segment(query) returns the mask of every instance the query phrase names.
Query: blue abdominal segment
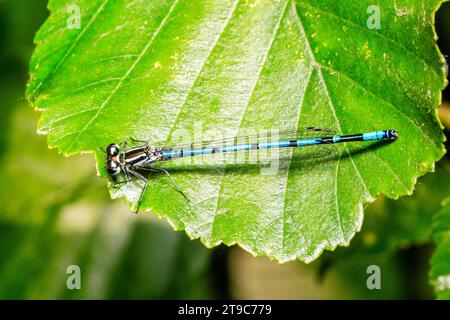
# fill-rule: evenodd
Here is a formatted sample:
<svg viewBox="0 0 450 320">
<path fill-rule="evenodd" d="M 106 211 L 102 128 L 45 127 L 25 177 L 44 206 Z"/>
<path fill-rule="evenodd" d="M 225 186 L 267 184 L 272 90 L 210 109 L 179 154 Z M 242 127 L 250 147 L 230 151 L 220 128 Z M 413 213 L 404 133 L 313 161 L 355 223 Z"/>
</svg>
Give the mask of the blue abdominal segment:
<svg viewBox="0 0 450 320">
<path fill-rule="evenodd" d="M 286 140 L 270 142 L 262 142 L 250 144 L 238 144 L 220 147 L 191 148 L 185 149 L 177 148 L 165 150 L 163 152 L 163 156 L 165 159 L 169 159 L 181 157 L 187 157 L 204 154 L 208 154 L 232 152 L 251 150 L 277 148 L 301 147 L 324 144 L 332 144 L 345 142 L 366 141 L 370 141 L 393 140 L 397 139 L 397 130 L 381 130 L 383 131 L 378 131 L 359 134 L 347 135 L 338 135 L 330 137 L 322 137 L 302 139 L 292 140 Z"/>
</svg>

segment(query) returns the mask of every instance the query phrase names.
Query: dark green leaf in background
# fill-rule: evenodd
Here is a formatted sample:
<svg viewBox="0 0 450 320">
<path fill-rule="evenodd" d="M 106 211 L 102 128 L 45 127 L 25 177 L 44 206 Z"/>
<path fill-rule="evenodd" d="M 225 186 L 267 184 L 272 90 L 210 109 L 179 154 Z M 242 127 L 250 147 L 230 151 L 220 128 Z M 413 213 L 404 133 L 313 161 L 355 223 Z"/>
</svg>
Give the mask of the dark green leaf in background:
<svg viewBox="0 0 450 320">
<path fill-rule="evenodd" d="M 432 241 L 432 230 L 433 218 L 440 209 L 440 204 L 448 195 L 448 189 L 450 178 L 450 163 L 444 159 L 436 167 L 436 172 L 431 173 L 419 179 L 413 195 L 396 200 L 387 199 L 383 197 L 379 198 L 376 202 L 367 209 L 365 215 L 365 222 L 361 232 L 354 240 L 350 248 L 339 251 L 343 254 L 353 254 L 357 255 L 363 253 L 380 254 L 386 256 L 387 258 L 400 249 L 406 249 L 412 246 L 422 246 Z M 341 255 L 336 255 L 334 260 L 338 260 Z"/>
<path fill-rule="evenodd" d="M 192 134 L 199 121 L 205 130 L 238 134 L 247 128 L 291 130 L 301 126 L 329 127 L 344 134 L 383 129 L 398 129 L 400 140 L 388 145 L 341 145 L 336 159 L 300 165 L 293 163 L 284 167 L 275 175 L 264 175 L 247 167 L 219 170 L 191 168 L 184 162 L 166 164 L 172 171 L 172 176 L 191 200 L 189 204 L 176 192 L 166 177 L 152 175 L 141 207 L 168 219 L 177 230 L 184 229 L 191 238 L 200 238 L 206 246 L 238 244 L 255 255 L 266 255 L 281 261 L 297 259 L 312 261 L 325 249 L 333 250 L 337 245 L 347 245 L 362 224 L 364 203 L 371 202 L 381 193 L 393 198 L 412 193 L 417 177 L 431 170 L 444 153 L 443 138 L 436 112 L 445 82 L 442 58 L 435 44 L 434 14 L 443 1 L 385 1 L 379 4 L 381 11 L 381 29 L 367 29 L 368 9 L 373 1 L 333 1 L 329 0 L 301 1 L 187 1 L 179 0 L 134 2 L 100 0 L 54 1 L 49 2 L 51 16 L 36 35 L 37 46 L 31 62 L 28 96 L 33 106 L 43 112 L 39 124 L 39 131 L 48 135 L 48 145 L 68 155 L 83 152 L 96 152 L 99 171 L 105 177 L 104 156 L 97 148 L 134 137 L 152 142 L 169 141 L 177 130 L 183 129 Z M 135 206 L 140 189 L 138 184 L 131 183 L 112 193 L 114 197 L 124 197 L 130 206 Z M 81 29 L 67 29 L 68 4 L 77 4 L 81 11 Z"/>
<path fill-rule="evenodd" d="M 45 137 L 34 134 L 38 115 L 26 105 L 23 97 L 29 59 L 33 48 L 32 39 L 36 29 L 46 17 L 46 1 L 12 0 L 6 1 L 0 0 L 0 97 L 2 113 L 0 119 L 1 134 L 0 139 L 0 204 L 0 299 L 41 299 L 64 298 L 102 299 L 111 298 L 184 298 L 191 299 L 223 297 L 214 285 L 214 274 L 211 270 L 210 263 L 211 252 L 198 243 L 193 243 L 180 234 L 175 234 L 154 217 L 126 215 L 126 208 L 111 202 L 101 180 L 96 177 L 92 159 L 87 155 L 83 157 L 77 156 L 66 159 L 53 150 L 48 150 Z M 79 265 L 82 273 L 81 290 L 69 290 L 66 286 L 67 275 L 66 270 L 69 265 Z M 141 278 L 153 280 L 141 268 L 139 277 L 133 277 L 136 264 L 153 271 L 157 281 L 145 282 Z M 134 250 L 140 236 L 147 247 L 140 250 Z M 157 274 L 158 269 L 163 267 L 164 275 Z M 136 290 L 124 290 L 131 287 Z"/>
<path fill-rule="evenodd" d="M 433 234 L 434 240 L 436 244 L 436 249 L 431 260 L 430 281 L 434 288 L 438 299 L 450 299 L 450 199 L 448 199 L 444 202 L 444 206 L 440 212 L 436 215 L 434 223 Z"/>
<path fill-rule="evenodd" d="M 196 299 L 217 297 L 209 268 L 211 253 L 198 243 L 193 243 L 180 234 L 175 234 L 153 217 L 127 215 L 121 206 L 110 202 L 101 182 L 95 176 L 95 170 L 87 157 L 75 156 L 65 160 L 54 150 L 47 150 L 44 137 L 37 136 L 34 132 L 37 115 L 22 102 L 13 106 L 7 134 L 9 144 L 0 150 L 0 162 L 2 166 L 0 173 L 1 188 L 0 197 L 1 208 L 0 223 L 0 299 L 80 299 L 185 298 Z M 66 269 L 71 265 L 77 265 L 82 269 L 81 290 L 68 290 L 66 283 L 68 276 Z M 77 174 L 68 174 L 75 169 Z"/>
<path fill-rule="evenodd" d="M 351 298 L 354 294 L 365 299 L 411 299 L 430 299 L 434 296 L 428 285 L 427 266 L 432 250 L 430 244 L 433 240 L 432 232 L 433 228 L 433 218 L 441 208 L 441 203 L 448 195 L 450 179 L 450 164 L 447 159 L 443 159 L 436 167 L 436 172 L 431 173 L 419 179 L 413 195 L 394 200 L 381 197 L 366 209 L 363 228 L 354 238 L 350 247 L 339 249 L 332 253 L 325 254 L 312 265 L 319 268 L 322 281 L 327 284 L 331 281 L 337 281 L 343 283 L 343 292 L 337 295 Z M 367 277 L 366 268 L 373 263 L 381 267 L 383 276 L 382 290 L 367 290 L 365 282 L 354 276 Z M 393 271 L 392 265 L 403 265 L 402 270 L 391 279 L 387 280 L 385 276 Z M 350 291 L 347 287 L 351 282 L 353 286 Z M 397 290 L 395 295 L 388 288 Z"/>
</svg>

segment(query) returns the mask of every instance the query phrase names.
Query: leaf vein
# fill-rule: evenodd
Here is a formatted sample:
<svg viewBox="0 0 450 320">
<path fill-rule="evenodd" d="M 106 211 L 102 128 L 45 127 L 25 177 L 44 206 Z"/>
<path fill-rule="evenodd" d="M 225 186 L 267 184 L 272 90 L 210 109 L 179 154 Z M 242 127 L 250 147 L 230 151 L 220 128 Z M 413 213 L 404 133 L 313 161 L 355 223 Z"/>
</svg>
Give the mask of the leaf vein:
<svg viewBox="0 0 450 320">
<path fill-rule="evenodd" d="M 401 110 L 396 106 L 381 96 L 373 92 L 344 73 L 331 67 L 327 66 L 320 66 L 323 68 L 328 69 L 337 73 L 341 75 L 349 80 L 353 83 L 358 86 L 366 92 L 370 94 L 384 102 L 392 108 L 398 112 L 408 121 L 413 124 L 413 126 L 417 128 L 421 133 L 425 139 L 430 141 L 434 146 L 439 147 L 436 143 L 428 134 L 424 132 L 422 128 L 420 127 L 410 118 Z"/>
<path fill-rule="evenodd" d="M 300 27 L 305 38 L 305 43 L 306 41 L 308 51 L 312 60 L 313 60 L 318 71 L 318 75 L 322 83 L 329 101 L 329 106 L 336 121 L 336 125 L 339 132 L 342 133 L 341 125 L 338 117 L 337 116 L 335 107 L 333 102 L 326 82 L 321 69 L 321 65 L 317 61 L 314 55 L 305 30 L 299 15 L 297 13 L 297 20 Z M 339 212 L 339 208 L 337 208 L 337 217 L 341 232 L 344 240 L 345 240 L 345 236 L 341 224 L 341 218 Z M 347 154 L 350 154 L 347 144 L 344 143 L 344 147 Z M 335 196 L 337 200 L 337 181 L 336 180 Z M 340 157 L 337 162 L 336 167 L 339 167 Z M 359 170 L 355 165 L 355 168 L 358 172 L 360 174 Z"/>
<path fill-rule="evenodd" d="M 282 211 L 282 222 L 283 226 L 282 235 L 282 251 L 283 253 L 285 249 L 286 227 L 286 211 L 286 207 L 288 186 L 289 178 L 289 174 L 291 170 L 292 158 L 289 161 L 289 162 L 285 187 L 284 194 L 284 199 Z M 312 77 L 312 75 L 314 71 L 314 67 L 313 66 L 310 70 L 308 79 L 307 80 L 305 86 L 305 91 L 302 97 L 299 108 L 298 121 L 298 126 L 300 125 L 301 113 L 303 106 L 308 87 Z M 305 40 L 306 42 L 306 37 Z"/>
<path fill-rule="evenodd" d="M 191 93 L 192 93 L 194 88 L 198 82 L 202 74 L 211 54 L 218 43 L 224 32 L 226 28 L 233 16 L 238 4 L 239 4 L 240 0 L 236 0 L 230 13 L 225 21 L 224 26 L 222 30 L 215 40 L 208 53 L 193 83 L 179 109 L 173 123 L 172 127 L 167 136 L 166 143 L 167 145 L 171 135 L 175 129 L 183 110 L 186 106 L 189 99 Z"/>
<path fill-rule="evenodd" d="M 422 56 L 420 56 L 415 52 L 408 48 L 403 44 L 392 38 L 382 33 L 373 31 L 358 24 L 353 21 L 333 13 L 319 8 L 309 3 L 302 2 L 302 5 L 310 8 L 334 18 L 338 20 L 370 34 L 374 35 L 390 42 L 398 46 L 403 49 L 408 53 L 414 56 L 423 62 L 427 67 L 431 69 L 434 74 L 439 77 L 436 71 L 430 63 L 425 60 Z"/>
<path fill-rule="evenodd" d="M 50 76 L 54 74 L 65 62 L 69 56 L 76 47 L 80 41 L 81 39 L 90 27 L 96 20 L 98 16 L 100 13 L 108 3 L 111 0 L 105 0 L 100 6 L 99 8 L 91 18 L 85 28 L 81 31 L 67 51 L 61 59 L 55 66 L 39 84 L 31 93 L 30 95 L 31 97 L 35 97 L 37 92 L 47 80 Z"/>
<path fill-rule="evenodd" d="M 338 195 L 338 182 L 339 166 L 341 159 L 340 155 L 339 158 L 337 160 L 336 166 L 334 183 L 335 195 L 336 214 L 340 231 L 342 238 L 341 242 L 342 241 L 345 241 L 345 237 L 346 239 L 343 229 L 341 219 L 341 215 L 340 211 Z M 328 239 L 327 239 L 328 241 L 330 240 Z"/>
<path fill-rule="evenodd" d="M 280 26 L 287 9 L 289 1 L 286 1 L 285 7 L 283 9 L 280 15 L 279 21 L 278 21 L 269 45 L 267 49 L 259 71 L 254 84 L 245 108 L 240 121 L 238 128 L 241 128 L 243 122 L 251 101 L 257 85 L 259 79 L 266 63 L 267 63 L 267 59 L 273 47 L 274 42 Z M 214 228 L 214 222 L 216 218 L 218 213 L 221 195 L 223 191 L 224 185 L 223 183 L 225 174 L 220 177 L 220 185 L 218 193 L 217 198 L 214 215 L 211 224 L 212 225 L 211 230 L 211 235 L 213 234 Z"/>
<path fill-rule="evenodd" d="M 114 89 L 99 107 L 97 112 L 83 128 L 81 129 L 68 148 L 70 150 L 72 146 L 76 143 L 84 132 L 95 120 L 99 115 L 104 108 L 106 106 L 122 85 L 123 83 L 135 68 L 152 45 L 155 39 L 159 34 L 163 27 L 165 26 L 166 22 L 173 11 L 178 1 L 179 0 L 174 0 L 168 12 L 161 22 L 149 41 L 144 48 L 135 61 L 125 73 L 119 82 Z"/>
</svg>

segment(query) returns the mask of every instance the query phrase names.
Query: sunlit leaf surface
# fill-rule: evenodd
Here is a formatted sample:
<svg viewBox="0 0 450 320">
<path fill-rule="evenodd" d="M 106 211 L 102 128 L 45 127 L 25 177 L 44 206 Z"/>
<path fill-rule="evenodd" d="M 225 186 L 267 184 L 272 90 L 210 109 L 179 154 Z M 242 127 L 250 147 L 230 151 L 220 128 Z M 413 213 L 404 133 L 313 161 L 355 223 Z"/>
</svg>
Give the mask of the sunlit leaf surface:
<svg viewBox="0 0 450 320">
<path fill-rule="evenodd" d="M 367 28 L 376 18 L 371 1 L 334 1 L 330 0 L 278 1 L 197 1 L 183 0 L 151 1 L 100 0 L 50 1 L 51 15 L 36 36 L 37 47 L 31 61 L 28 97 L 35 108 L 43 111 L 38 130 L 48 136 L 49 146 L 67 154 L 96 151 L 99 171 L 105 177 L 104 156 L 97 148 L 134 137 L 154 143 L 158 141 L 172 142 L 177 132 L 187 132 L 193 140 L 197 130 L 238 135 L 248 129 L 265 129 L 294 130 L 301 126 L 328 127 L 340 133 L 355 133 L 383 129 L 398 129 L 400 137 L 394 144 L 342 144 L 334 157 L 321 161 L 283 163 L 275 174 L 264 174 L 255 166 L 195 167 L 184 161 L 162 164 L 171 170 L 172 176 L 191 201 L 186 202 L 164 175 L 151 175 L 141 207 L 167 219 L 177 229 L 184 229 L 191 238 L 200 238 L 206 246 L 238 244 L 255 255 L 264 255 L 282 261 L 297 259 L 312 261 L 324 249 L 332 250 L 339 245 L 347 245 L 362 223 L 364 203 L 373 201 L 380 192 L 393 199 L 412 192 L 417 177 L 432 169 L 435 161 L 443 156 L 443 136 L 436 115 L 444 80 L 443 60 L 435 44 L 434 13 L 443 1 L 384 1 L 379 4 L 379 28 Z M 133 182 L 111 190 L 113 197 L 122 197 L 135 209 L 141 186 Z M 80 10 L 80 29 L 69 29 L 68 24 L 74 13 L 66 8 L 74 3 Z"/>
</svg>

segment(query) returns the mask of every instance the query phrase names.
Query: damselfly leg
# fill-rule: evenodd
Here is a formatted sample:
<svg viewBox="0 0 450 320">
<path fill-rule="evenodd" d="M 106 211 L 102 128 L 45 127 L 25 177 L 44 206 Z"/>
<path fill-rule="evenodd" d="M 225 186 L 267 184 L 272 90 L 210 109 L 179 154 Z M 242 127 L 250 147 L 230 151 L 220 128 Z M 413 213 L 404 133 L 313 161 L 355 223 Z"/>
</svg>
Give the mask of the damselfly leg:
<svg viewBox="0 0 450 320">
<path fill-rule="evenodd" d="M 137 143 L 135 142 L 140 143 L 146 145 L 148 145 L 148 141 L 136 139 L 132 137 L 130 137 L 130 139 L 133 143 Z"/>
<path fill-rule="evenodd" d="M 177 192 L 178 192 L 185 198 L 187 202 L 191 202 L 190 201 L 180 188 L 178 186 L 167 170 L 159 168 L 142 167 L 138 167 L 135 169 L 146 171 L 154 172 L 163 173 L 169 178 Z"/>
<path fill-rule="evenodd" d="M 145 177 L 138 173 L 134 171 L 130 170 L 127 170 L 125 171 L 144 182 L 144 186 L 142 187 L 138 201 L 138 205 L 136 211 L 136 213 L 138 213 L 140 208 L 141 203 L 144 195 L 147 188 L 147 180 Z"/>
<path fill-rule="evenodd" d="M 127 142 L 125 141 L 121 143 L 122 147 L 121 150 L 122 150 L 121 154 L 124 155 L 126 154 L 127 148 Z"/>
<path fill-rule="evenodd" d="M 138 172 L 128 169 L 123 170 L 126 177 L 126 180 L 119 182 L 113 185 L 125 183 L 132 181 L 132 176 L 140 180 L 144 183 L 138 201 L 138 205 L 136 211 L 138 214 L 140 207 L 141 203 L 147 188 L 148 183 L 146 178 Z M 168 172 L 164 169 L 144 167 L 137 167 L 134 169 L 139 170 L 152 172 L 163 173 L 169 178 L 176 190 L 178 192 L 185 198 L 187 202 L 191 202 L 187 197 L 182 191 L 176 183 Z"/>
</svg>

